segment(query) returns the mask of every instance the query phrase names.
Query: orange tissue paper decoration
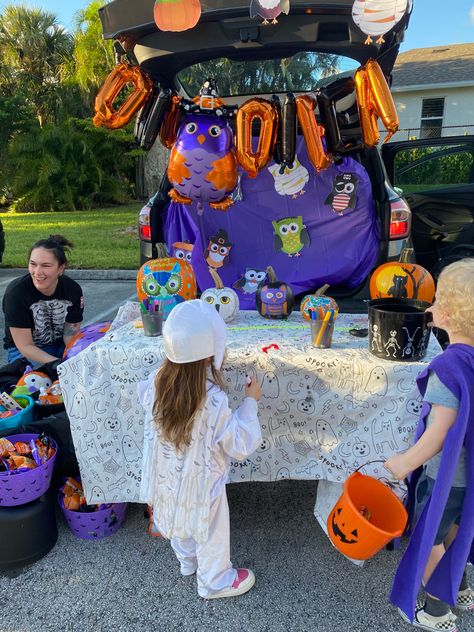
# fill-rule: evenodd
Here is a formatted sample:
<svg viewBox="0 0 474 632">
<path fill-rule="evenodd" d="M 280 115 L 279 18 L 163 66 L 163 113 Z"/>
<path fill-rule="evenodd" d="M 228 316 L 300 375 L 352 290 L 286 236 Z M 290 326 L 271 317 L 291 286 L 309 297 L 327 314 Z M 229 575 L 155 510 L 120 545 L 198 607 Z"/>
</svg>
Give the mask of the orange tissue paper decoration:
<svg viewBox="0 0 474 632">
<path fill-rule="evenodd" d="M 156 0 L 154 7 L 154 19 L 156 24 L 161 31 L 166 31 L 181 32 L 193 28 L 199 20 L 201 15 L 201 7 L 200 0 Z"/>
<path fill-rule="evenodd" d="M 316 95 L 312 93 L 301 95 L 296 97 L 297 116 L 303 133 L 309 157 L 315 169 L 319 171 L 326 169 L 332 162 L 331 158 L 325 151 L 322 141 L 322 137 L 324 134 L 324 127 L 317 123 L 314 111 L 317 105 L 317 100 Z"/>
<path fill-rule="evenodd" d="M 137 66 L 133 66 L 127 63 L 120 63 L 110 73 L 100 90 L 95 100 L 95 113 L 93 122 L 96 127 L 103 127 L 111 129 L 118 129 L 127 125 L 133 117 L 143 106 L 152 95 L 153 83 L 149 76 Z M 128 84 L 132 84 L 134 89 L 125 101 L 118 109 L 114 109 L 114 103 L 122 89 Z"/>
<path fill-rule="evenodd" d="M 255 98 L 245 102 L 238 110 L 236 120 L 236 135 L 235 140 L 237 160 L 250 177 L 255 178 L 260 170 L 264 168 L 272 156 L 273 147 L 275 142 L 278 129 L 278 113 L 274 106 L 268 101 L 262 98 Z M 259 139 L 256 151 L 253 150 L 252 127 L 253 121 L 257 118 L 261 122 Z"/>
</svg>

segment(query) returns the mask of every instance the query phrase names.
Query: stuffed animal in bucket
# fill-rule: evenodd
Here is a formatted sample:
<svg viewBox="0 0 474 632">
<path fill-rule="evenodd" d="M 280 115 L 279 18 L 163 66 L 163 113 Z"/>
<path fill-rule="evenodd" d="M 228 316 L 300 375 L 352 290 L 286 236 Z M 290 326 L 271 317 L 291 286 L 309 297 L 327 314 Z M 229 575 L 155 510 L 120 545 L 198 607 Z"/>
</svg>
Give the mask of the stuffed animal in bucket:
<svg viewBox="0 0 474 632">
<path fill-rule="evenodd" d="M 49 388 L 52 384 L 52 380 L 45 373 L 38 371 L 33 371 L 31 366 L 28 366 L 23 376 L 20 378 L 11 394 L 14 397 L 24 395 L 31 395 L 38 392 L 43 388 Z"/>
</svg>

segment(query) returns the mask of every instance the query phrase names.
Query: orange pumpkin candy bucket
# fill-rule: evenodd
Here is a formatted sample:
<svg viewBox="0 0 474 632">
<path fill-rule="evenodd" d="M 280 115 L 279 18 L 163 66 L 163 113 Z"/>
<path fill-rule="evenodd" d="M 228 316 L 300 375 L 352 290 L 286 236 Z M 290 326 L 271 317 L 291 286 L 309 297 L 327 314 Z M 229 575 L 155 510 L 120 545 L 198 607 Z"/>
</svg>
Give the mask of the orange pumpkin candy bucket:
<svg viewBox="0 0 474 632">
<path fill-rule="evenodd" d="M 379 480 L 356 471 L 344 482 L 344 491 L 329 514 L 327 522 L 327 531 L 332 544 L 342 553 L 350 558 L 358 560 L 366 560 L 373 556 L 394 538 L 401 537 L 405 529 L 408 518 L 407 512 L 403 504 L 391 490 Z"/>
</svg>

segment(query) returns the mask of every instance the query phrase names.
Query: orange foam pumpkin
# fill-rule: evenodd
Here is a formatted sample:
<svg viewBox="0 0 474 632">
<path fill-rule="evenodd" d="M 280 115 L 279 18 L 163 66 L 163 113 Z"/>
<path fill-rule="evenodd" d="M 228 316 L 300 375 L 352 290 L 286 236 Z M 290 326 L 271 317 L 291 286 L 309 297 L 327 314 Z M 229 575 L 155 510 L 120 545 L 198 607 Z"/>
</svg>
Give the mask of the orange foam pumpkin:
<svg viewBox="0 0 474 632">
<path fill-rule="evenodd" d="M 200 0 L 156 0 L 154 7 L 154 20 L 159 29 L 163 31 L 171 31 L 178 32 L 187 30 L 193 28 L 197 23 L 201 15 L 201 7 Z"/>
<path fill-rule="evenodd" d="M 321 309 L 324 313 L 332 309 L 334 310 L 338 310 L 338 304 L 333 298 L 325 295 L 325 291 L 328 289 L 329 285 L 325 284 L 313 294 L 305 296 L 301 302 L 300 308 L 303 318 L 308 321 L 311 319 L 310 309 Z"/>
<path fill-rule="evenodd" d="M 136 282 L 138 299 L 146 310 L 156 305 L 162 308 L 164 320 L 166 319 L 173 307 L 177 304 L 186 300 L 196 299 L 197 293 L 197 286 L 195 276 L 191 265 L 185 261 L 172 257 L 168 257 L 148 261 L 138 270 Z"/>
<path fill-rule="evenodd" d="M 381 298 L 401 298 L 416 299 L 430 303 L 432 303 L 435 295 L 435 283 L 433 278 L 429 272 L 419 264 L 395 261 L 382 264 L 372 273 L 370 281 L 370 294 L 372 299 Z"/>
</svg>

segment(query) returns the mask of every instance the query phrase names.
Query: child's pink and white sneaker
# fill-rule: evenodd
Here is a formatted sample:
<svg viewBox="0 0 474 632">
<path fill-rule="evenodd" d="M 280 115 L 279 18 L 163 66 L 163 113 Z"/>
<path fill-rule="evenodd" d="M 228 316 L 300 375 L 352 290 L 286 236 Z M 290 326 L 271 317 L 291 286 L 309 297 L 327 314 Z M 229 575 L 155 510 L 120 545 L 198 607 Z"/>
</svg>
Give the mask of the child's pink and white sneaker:
<svg viewBox="0 0 474 632">
<path fill-rule="evenodd" d="M 238 596 L 243 594 L 250 590 L 255 585 L 255 575 L 250 569 L 236 568 L 237 576 L 231 587 L 224 589 L 206 597 L 206 599 L 212 599 Z"/>
</svg>

